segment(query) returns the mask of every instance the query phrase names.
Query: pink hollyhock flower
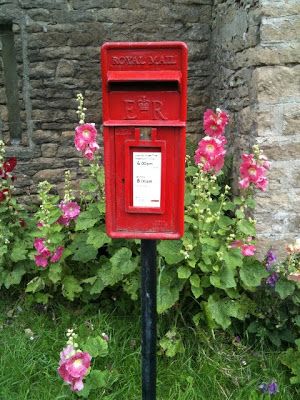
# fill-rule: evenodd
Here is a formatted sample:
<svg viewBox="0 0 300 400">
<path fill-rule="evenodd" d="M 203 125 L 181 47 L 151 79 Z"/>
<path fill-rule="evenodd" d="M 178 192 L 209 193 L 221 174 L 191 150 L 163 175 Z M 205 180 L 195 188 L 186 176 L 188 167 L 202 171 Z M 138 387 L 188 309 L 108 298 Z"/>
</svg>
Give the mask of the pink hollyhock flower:
<svg viewBox="0 0 300 400">
<path fill-rule="evenodd" d="M 90 366 L 91 361 L 91 357 L 89 353 L 80 351 L 76 353 L 65 362 L 65 366 L 66 370 L 71 377 L 74 378 L 83 378 L 86 374 Z"/>
<path fill-rule="evenodd" d="M 83 389 L 83 383 L 82 378 L 87 374 L 90 367 L 91 357 L 89 353 L 79 351 L 72 355 L 73 349 L 68 347 L 59 355 L 61 356 L 60 365 L 58 369 L 59 374 L 65 382 L 71 385 L 71 390 L 75 391 L 79 391 Z"/>
<path fill-rule="evenodd" d="M 254 245 L 244 244 L 241 247 L 241 253 L 245 256 L 250 256 L 254 255 L 255 251 L 256 251 L 256 247 Z"/>
<path fill-rule="evenodd" d="M 255 183 L 256 187 L 262 191 L 266 191 L 268 184 L 268 179 L 265 177 L 261 177 L 263 178 L 257 179 L 259 180 Z"/>
<path fill-rule="evenodd" d="M 76 149 L 79 151 L 84 151 L 89 144 L 95 141 L 97 133 L 97 131 L 95 127 L 95 124 L 91 123 L 88 123 L 77 126 L 75 129 L 75 138 L 74 140 Z"/>
<path fill-rule="evenodd" d="M 65 361 L 71 357 L 76 354 L 76 350 L 75 350 L 74 346 L 70 345 L 68 345 L 64 348 L 63 349 L 61 353 L 60 351 L 60 360 L 59 365 L 62 365 Z"/>
<path fill-rule="evenodd" d="M 34 242 L 34 246 L 38 253 L 40 255 L 44 257 L 48 257 L 52 254 L 51 253 L 47 247 L 45 245 L 45 240 L 42 238 L 35 238 Z"/>
<path fill-rule="evenodd" d="M 100 148 L 98 144 L 95 142 L 93 142 L 89 144 L 89 148 L 94 152 L 98 150 Z"/>
<path fill-rule="evenodd" d="M 198 143 L 198 147 L 195 153 L 194 159 L 196 164 L 202 164 L 203 171 L 207 172 L 214 170 L 216 174 L 221 170 L 224 164 L 224 158 L 226 151 L 223 146 L 223 142 L 217 138 L 206 136 Z"/>
<path fill-rule="evenodd" d="M 245 190 L 252 182 L 259 190 L 265 191 L 268 185 L 268 181 L 265 175 L 267 169 L 263 165 L 259 165 L 255 159 L 253 154 L 242 154 L 242 162 L 240 166 L 240 173 L 241 179 L 239 182 L 239 186 Z"/>
<path fill-rule="evenodd" d="M 64 247 L 63 246 L 59 246 L 55 251 L 50 259 L 50 262 L 55 263 L 59 261 L 63 253 L 64 249 Z"/>
<path fill-rule="evenodd" d="M 48 257 L 46 257 L 42 255 L 36 255 L 35 258 L 35 262 L 36 266 L 46 268 L 48 264 Z"/>
<path fill-rule="evenodd" d="M 243 189 L 245 189 L 249 187 L 250 182 L 248 177 L 245 178 L 239 181 L 239 187 Z"/>
<path fill-rule="evenodd" d="M 223 145 L 222 141 L 221 141 L 217 138 L 206 136 L 198 143 L 198 147 L 199 153 L 209 160 L 213 160 L 217 157 L 221 155 L 225 155 L 226 152 Z"/>
<path fill-rule="evenodd" d="M 59 206 L 59 207 L 63 213 L 63 217 L 70 220 L 72 219 L 76 219 L 80 213 L 80 207 L 77 202 L 73 201 L 68 201 L 70 202 L 61 202 Z"/>
<path fill-rule="evenodd" d="M 57 223 L 58 223 L 65 226 L 69 226 L 71 220 L 62 215 L 62 217 L 61 215 L 57 221 Z"/>
<path fill-rule="evenodd" d="M 38 228 L 42 228 L 44 225 L 43 221 L 39 221 L 36 225 Z"/>
<path fill-rule="evenodd" d="M 208 135 L 213 136 L 218 136 L 223 134 L 225 127 L 227 124 L 229 119 L 227 113 L 218 109 L 217 108 L 215 113 L 212 109 L 209 109 L 205 111 L 204 116 L 204 130 Z"/>
<path fill-rule="evenodd" d="M 86 159 L 87 159 L 91 161 L 94 159 L 94 153 L 89 146 L 84 150 L 83 155 Z"/>
</svg>

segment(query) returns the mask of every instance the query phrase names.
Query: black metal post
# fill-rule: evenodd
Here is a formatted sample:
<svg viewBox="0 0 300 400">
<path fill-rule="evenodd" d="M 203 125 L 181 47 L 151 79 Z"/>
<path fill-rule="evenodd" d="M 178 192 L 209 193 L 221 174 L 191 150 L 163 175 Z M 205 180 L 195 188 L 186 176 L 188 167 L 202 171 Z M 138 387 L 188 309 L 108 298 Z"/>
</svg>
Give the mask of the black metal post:
<svg viewBox="0 0 300 400">
<path fill-rule="evenodd" d="M 142 400 L 156 400 L 156 240 L 150 240 L 146 239 L 141 241 L 141 297 L 142 319 Z"/>
</svg>

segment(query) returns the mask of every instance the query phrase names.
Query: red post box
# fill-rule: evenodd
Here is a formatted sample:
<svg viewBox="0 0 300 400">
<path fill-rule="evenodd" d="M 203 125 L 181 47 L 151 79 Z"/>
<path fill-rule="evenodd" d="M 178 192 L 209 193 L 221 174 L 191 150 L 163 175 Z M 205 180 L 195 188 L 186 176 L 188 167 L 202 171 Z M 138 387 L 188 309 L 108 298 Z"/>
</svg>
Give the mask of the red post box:
<svg viewBox="0 0 300 400">
<path fill-rule="evenodd" d="M 106 224 L 107 234 L 114 238 L 165 239 L 177 239 L 183 235 L 184 225 L 184 186 L 185 164 L 185 142 L 187 87 L 187 46 L 181 42 L 117 42 L 103 44 L 101 51 L 103 99 L 104 151 L 106 207 Z"/>
</svg>

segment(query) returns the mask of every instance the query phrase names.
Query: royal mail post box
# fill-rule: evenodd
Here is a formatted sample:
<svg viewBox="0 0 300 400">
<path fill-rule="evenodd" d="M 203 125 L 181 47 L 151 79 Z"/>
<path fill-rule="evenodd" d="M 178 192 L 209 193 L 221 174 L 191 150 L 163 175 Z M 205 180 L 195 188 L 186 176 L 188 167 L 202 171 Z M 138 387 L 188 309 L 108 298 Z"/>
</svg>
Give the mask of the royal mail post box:
<svg viewBox="0 0 300 400">
<path fill-rule="evenodd" d="M 134 43 L 116 42 L 103 44 L 101 51 L 103 102 L 104 153 L 106 210 L 106 224 L 107 234 L 114 238 L 164 239 L 177 239 L 183 235 L 184 225 L 184 198 L 185 142 L 187 90 L 187 46 L 181 42 L 140 42 Z"/>
</svg>

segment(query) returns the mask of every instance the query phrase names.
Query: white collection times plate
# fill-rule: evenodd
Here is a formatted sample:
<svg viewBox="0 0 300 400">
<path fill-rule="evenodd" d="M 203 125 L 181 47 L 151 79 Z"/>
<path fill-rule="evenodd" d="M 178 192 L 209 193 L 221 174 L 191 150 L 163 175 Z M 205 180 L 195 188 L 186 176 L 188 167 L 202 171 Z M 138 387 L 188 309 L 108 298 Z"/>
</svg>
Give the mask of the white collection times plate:
<svg viewBox="0 0 300 400">
<path fill-rule="evenodd" d="M 133 207 L 141 207 L 160 208 L 161 204 L 161 152 L 133 152 Z"/>
</svg>

